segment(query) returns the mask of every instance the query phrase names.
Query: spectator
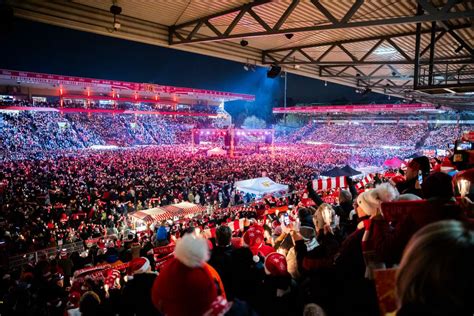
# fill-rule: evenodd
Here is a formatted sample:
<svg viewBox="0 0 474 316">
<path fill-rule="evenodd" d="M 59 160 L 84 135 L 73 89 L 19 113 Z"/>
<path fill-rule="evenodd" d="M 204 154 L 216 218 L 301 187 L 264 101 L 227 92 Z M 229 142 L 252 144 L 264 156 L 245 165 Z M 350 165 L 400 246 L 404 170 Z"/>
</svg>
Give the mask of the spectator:
<svg viewBox="0 0 474 316">
<path fill-rule="evenodd" d="M 474 291 L 474 275 L 472 269 L 474 265 L 474 232 L 463 223 L 456 221 L 440 221 L 426 226 L 415 234 L 410 241 L 405 250 L 397 276 L 397 292 L 401 309 L 396 314 L 401 316 L 410 315 L 472 315 L 474 311 L 474 304 L 471 296 Z"/>
</svg>

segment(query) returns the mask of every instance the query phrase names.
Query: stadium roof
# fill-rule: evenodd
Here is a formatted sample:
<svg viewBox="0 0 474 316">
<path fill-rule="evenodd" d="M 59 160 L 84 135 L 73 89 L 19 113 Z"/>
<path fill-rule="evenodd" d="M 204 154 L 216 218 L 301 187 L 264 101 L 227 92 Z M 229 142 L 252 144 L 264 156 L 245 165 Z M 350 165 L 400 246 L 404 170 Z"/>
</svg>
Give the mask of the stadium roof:
<svg viewBox="0 0 474 316">
<path fill-rule="evenodd" d="M 290 72 L 359 88 L 365 91 L 377 91 L 423 102 L 429 102 L 461 108 L 474 108 L 473 95 L 465 93 L 474 91 L 474 30 L 471 23 L 474 13 L 474 2 L 454 0 L 400 0 L 396 1 L 348 0 L 301 0 L 271 1 L 265 0 L 243 1 L 238 0 L 224 1 L 174 1 L 102 0 L 74 0 L 66 1 L 10 0 L 15 16 L 65 27 L 131 40 L 189 51 L 251 64 L 265 65 L 276 64 Z M 116 17 L 121 27 L 114 31 L 112 14 L 109 9 L 113 3 L 121 7 L 123 12 Z"/>
<path fill-rule="evenodd" d="M 110 80 L 48 74 L 0 69 L 0 86 L 18 87 L 16 86 L 31 88 L 30 93 L 36 93 L 42 95 L 54 95 L 74 99 L 82 98 L 99 99 L 101 94 L 108 95 L 119 101 L 142 102 L 157 100 L 161 103 L 181 103 L 188 104 L 200 101 L 208 101 L 212 103 L 218 103 L 228 101 L 240 100 L 255 101 L 255 96 L 251 95 L 200 89 L 186 88 L 145 83 L 139 83 Z"/>
<path fill-rule="evenodd" d="M 273 113 L 278 114 L 310 114 L 314 115 L 324 113 L 322 114 L 333 113 L 347 114 L 370 113 L 381 113 L 379 112 L 388 113 L 410 114 L 431 113 L 438 113 L 438 109 L 430 104 L 407 104 L 401 103 L 399 104 L 374 104 L 352 105 L 311 105 L 287 107 L 279 107 L 273 108 Z"/>
</svg>

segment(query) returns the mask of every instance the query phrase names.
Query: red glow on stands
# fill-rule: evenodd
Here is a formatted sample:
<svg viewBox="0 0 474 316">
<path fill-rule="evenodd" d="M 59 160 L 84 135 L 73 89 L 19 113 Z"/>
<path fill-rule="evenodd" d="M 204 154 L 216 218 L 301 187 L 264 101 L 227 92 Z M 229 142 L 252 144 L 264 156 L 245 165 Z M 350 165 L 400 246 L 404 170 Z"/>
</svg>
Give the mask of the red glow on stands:
<svg viewBox="0 0 474 316">
<path fill-rule="evenodd" d="M 90 97 L 90 90 L 88 87 L 87 92 L 87 96 Z"/>
<path fill-rule="evenodd" d="M 436 108 L 431 104 L 417 103 L 414 104 L 375 104 L 353 105 L 332 105 L 302 106 L 286 107 L 288 108 L 281 107 L 273 108 L 273 113 L 332 113 L 336 112 L 343 113 L 372 112 L 413 112 L 419 110 L 431 110 Z"/>
<path fill-rule="evenodd" d="M 183 95 L 187 98 L 207 98 L 227 100 L 240 100 L 255 101 L 255 95 L 250 95 L 226 92 L 188 88 L 169 86 L 164 86 L 155 84 L 127 82 L 119 81 L 77 77 L 21 71 L 0 69 L 0 75 L 4 79 L 14 82 L 18 81 L 30 85 L 42 85 L 49 88 L 53 85 L 71 86 L 72 91 L 79 86 L 81 90 L 86 87 L 90 87 L 92 91 L 99 91 L 106 87 L 114 87 L 120 90 L 130 91 L 145 91 L 147 92 Z"/>
<path fill-rule="evenodd" d="M 0 110 L 23 111 L 53 112 L 80 113 L 91 113 L 118 114 L 124 114 L 157 115 L 192 116 L 211 117 L 216 115 L 212 113 L 204 113 L 198 112 L 194 113 L 190 112 L 183 112 L 161 111 L 149 111 L 129 110 L 107 109 L 95 109 L 73 108 L 66 108 L 36 107 L 31 107 L 9 106 L 0 106 Z M 59 104 L 63 104 L 63 99 L 61 99 Z"/>
<path fill-rule="evenodd" d="M 138 98 L 138 95 L 136 91 L 134 96 L 135 100 L 139 99 Z"/>
<path fill-rule="evenodd" d="M 60 96 L 64 95 L 63 94 L 63 88 L 61 85 L 59 91 Z"/>
<path fill-rule="evenodd" d="M 121 102 L 131 102 L 152 103 L 156 103 L 156 101 L 152 99 L 141 99 L 129 98 L 123 97 L 121 98 L 117 96 L 116 99 L 114 96 L 113 98 L 105 96 L 91 96 L 87 99 L 94 100 L 105 100 Z M 69 99 L 84 99 L 84 96 L 76 95 L 65 95 L 64 98 Z M 169 100 L 159 100 L 159 103 L 162 104 L 174 105 L 177 103 Z"/>
</svg>

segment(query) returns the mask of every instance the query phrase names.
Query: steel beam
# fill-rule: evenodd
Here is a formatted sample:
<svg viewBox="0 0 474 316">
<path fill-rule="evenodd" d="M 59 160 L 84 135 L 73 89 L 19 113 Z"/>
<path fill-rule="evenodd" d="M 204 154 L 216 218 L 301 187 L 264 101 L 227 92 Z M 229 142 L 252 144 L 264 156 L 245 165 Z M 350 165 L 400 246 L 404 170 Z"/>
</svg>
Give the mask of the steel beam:
<svg viewBox="0 0 474 316">
<path fill-rule="evenodd" d="M 341 23 L 347 23 L 353 16 L 364 2 L 364 0 L 356 0 L 356 1 L 352 6 L 351 8 L 341 20 Z"/>
<path fill-rule="evenodd" d="M 346 44 L 362 42 L 382 40 L 397 38 L 401 37 L 416 36 L 416 31 L 412 32 L 407 32 L 384 35 L 381 35 L 366 37 L 343 40 L 332 41 L 328 42 L 323 42 L 311 44 L 295 46 L 284 48 L 274 49 L 268 50 L 265 52 L 277 52 L 286 51 L 294 48 L 297 49 L 302 49 L 312 48 L 342 44 Z M 452 28 L 454 30 L 471 28 L 474 26 L 470 23 L 466 24 L 461 24 Z M 420 34 L 426 34 L 431 33 L 431 28 L 427 29 L 421 30 Z M 437 28 L 437 32 L 446 32 L 445 28 Z"/>
<path fill-rule="evenodd" d="M 414 69 L 414 76 L 413 89 L 416 89 L 419 83 L 420 54 L 421 42 L 421 23 L 417 23 L 416 25 L 415 46 Z M 422 5 L 418 4 L 417 9 L 417 15 L 420 15 L 419 16 L 423 15 L 423 10 Z"/>
<path fill-rule="evenodd" d="M 265 28 L 265 31 L 251 32 L 236 34 L 231 33 L 244 14 L 253 7 L 270 2 L 268 1 L 255 1 L 239 7 L 214 14 L 181 24 L 170 27 L 169 32 L 171 33 L 169 45 L 192 43 L 217 41 L 240 38 L 247 38 L 292 33 L 319 31 L 327 31 L 339 29 L 382 26 L 440 21 L 464 18 L 474 18 L 474 10 L 469 10 L 458 12 L 432 12 L 428 14 L 411 16 L 350 22 L 346 21 L 348 18 L 339 21 L 316 0 L 311 0 L 315 5 L 329 20 L 327 24 L 304 27 L 298 27 L 282 29 L 280 24 L 278 28 Z M 183 38 L 177 35 L 180 31 L 187 27 L 194 26 L 199 23 L 206 24 L 211 23 L 209 20 L 229 14 L 239 12 L 231 24 L 222 35 L 215 34 L 214 36 L 202 37 L 194 36 L 190 38 Z M 345 17 L 353 17 L 360 5 L 353 7 L 346 13 Z M 297 6 L 291 2 L 288 9 L 289 11 L 291 6 Z M 284 12 L 279 20 L 283 18 Z M 252 14 L 255 18 L 256 13 Z"/>
<path fill-rule="evenodd" d="M 420 90 L 425 91 L 442 89 L 451 88 L 474 88 L 474 81 L 470 81 L 472 82 L 460 83 L 452 84 L 432 85 L 418 86 L 416 90 Z M 474 79 L 470 79 L 473 80 L 474 80 Z"/>
<path fill-rule="evenodd" d="M 291 4 L 288 7 L 280 18 L 274 26 L 273 28 L 278 31 L 281 27 L 286 21 L 289 16 L 294 10 L 299 3 L 299 0 L 293 0 Z"/>
<path fill-rule="evenodd" d="M 369 65 L 413 65 L 414 61 L 412 60 L 392 60 L 394 61 L 387 60 L 365 61 L 321 61 L 321 58 L 328 54 L 330 52 L 326 51 L 322 56 L 316 60 L 312 61 L 306 61 L 298 60 L 290 61 L 282 60 L 282 58 L 273 56 L 268 54 L 263 53 L 263 57 L 262 64 L 271 64 L 275 63 L 281 65 L 301 65 L 306 64 L 321 65 L 338 67 L 339 66 L 346 66 Z M 457 56 L 455 57 L 449 57 L 434 59 L 434 63 L 453 64 L 470 64 L 474 63 L 474 57 L 470 56 Z M 421 65 L 429 64 L 429 60 L 422 60 L 418 63 Z M 272 59 L 269 61 L 265 58 Z"/>
<path fill-rule="evenodd" d="M 429 85 L 432 85 L 433 83 L 433 78 L 434 62 L 434 58 L 436 46 L 435 37 L 436 22 L 432 22 L 432 30 L 430 40 L 431 45 L 430 46 L 429 65 L 429 70 L 428 81 Z"/>
<path fill-rule="evenodd" d="M 448 33 L 460 44 L 462 48 L 464 48 L 469 51 L 470 54 L 474 55 L 474 49 L 461 38 L 457 33 L 453 31 L 451 23 L 447 19 L 439 20 L 439 24 L 443 26 Z M 416 0 L 424 9 L 426 11 L 431 14 L 440 12 L 439 10 L 432 5 L 428 0 Z M 456 1 L 450 0 L 441 10 L 442 13 L 446 13 L 458 2 Z"/>
</svg>

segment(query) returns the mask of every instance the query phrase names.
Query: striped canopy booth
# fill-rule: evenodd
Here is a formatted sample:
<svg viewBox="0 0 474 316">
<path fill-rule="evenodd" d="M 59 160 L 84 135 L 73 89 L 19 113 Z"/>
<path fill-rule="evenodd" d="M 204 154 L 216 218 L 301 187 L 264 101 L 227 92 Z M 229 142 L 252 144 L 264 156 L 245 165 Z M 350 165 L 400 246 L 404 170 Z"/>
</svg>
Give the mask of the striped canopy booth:
<svg viewBox="0 0 474 316">
<path fill-rule="evenodd" d="M 205 211 L 206 207 L 187 202 L 181 202 L 181 203 L 169 205 L 161 207 L 157 207 L 132 213 L 129 216 L 132 222 L 136 222 L 140 221 L 146 224 L 151 224 L 178 217 L 190 216 Z"/>
</svg>

